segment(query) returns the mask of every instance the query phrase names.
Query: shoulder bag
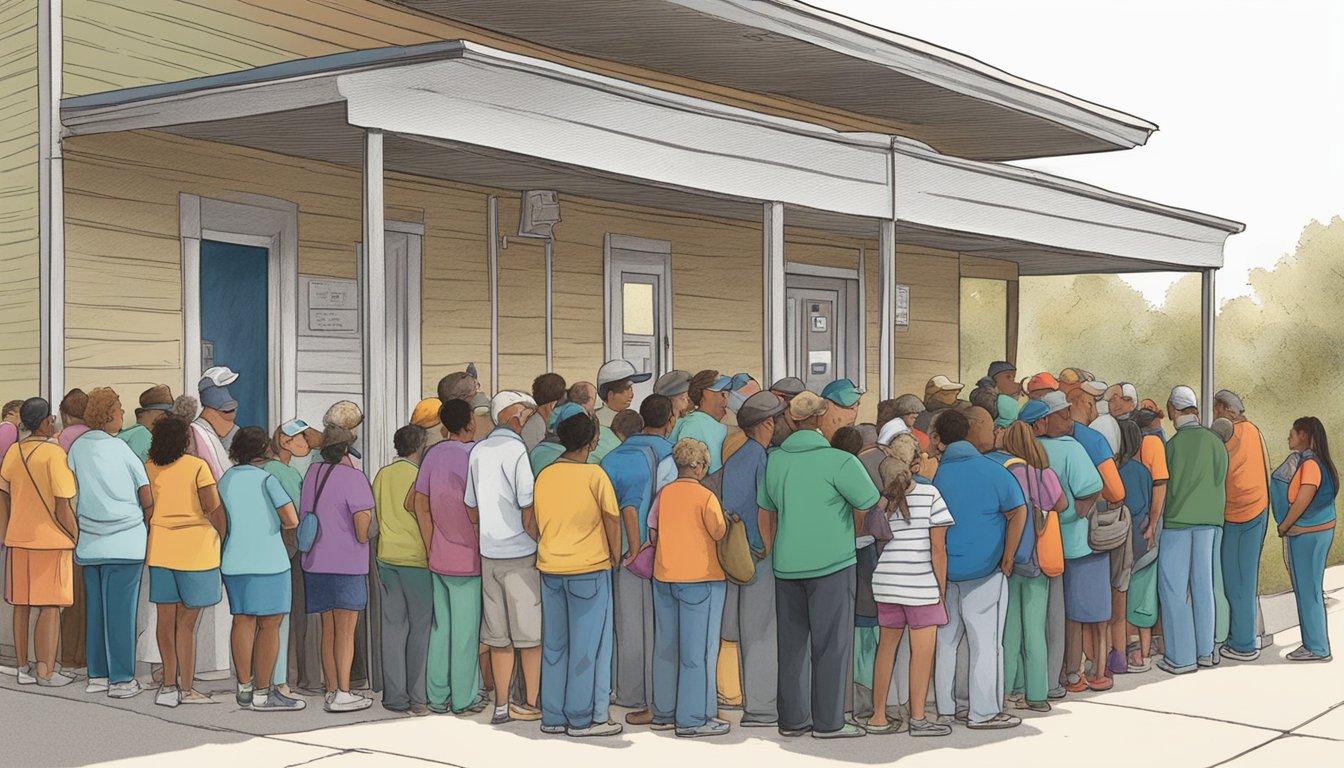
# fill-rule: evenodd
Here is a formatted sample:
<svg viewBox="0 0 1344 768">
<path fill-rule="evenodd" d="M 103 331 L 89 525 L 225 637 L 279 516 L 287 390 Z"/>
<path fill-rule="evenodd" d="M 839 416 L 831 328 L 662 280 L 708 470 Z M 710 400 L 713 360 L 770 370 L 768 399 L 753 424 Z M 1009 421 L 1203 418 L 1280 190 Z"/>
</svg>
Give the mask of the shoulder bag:
<svg viewBox="0 0 1344 768">
<path fill-rule="evenodd" d="M 635 575 L 645 580 L 652 580 L 655 557 L 655 551 L 653 542 L 649 541 L 640 548 L 632 562 L 625 568 Z M 656 499 L 657 493 L 657 458 L 652 448 L 644 447 L 641 451 L 645 458 L 649 468 L 650 477 L 649 486 L 649 505 L 651 509 Z"/>
<path fill-rule="evenodd" d="M 300 552 L 307 553 L 311 550 L 319 533 L 319 519 L 316 513 L 322 492 L 336 465 L 329 465 L 328 471 L 319 478 L 311 509 L 305 511 L 300 520 L 297 532 L 297 545 Z M 317 472 L 321 473 L 320 466 Z"/>
<path fill-rule="evenodd" d="M 1127 543 L 1131 527 L 1131 513 L 1123 503 L 1114 504 L 1106 503 L 1100 505 L 1095 505 L 1088 516 L 1088 545 L 1093 551 L 1100 552 L 1113 550 Z"/>
<path fill-rule="evenodd" d="M 37 450 L 36 448 L 27 455 L 25 455 L 22 449 L 21 443 L 15 447 L 20 456 L 21 461 L 37 495 L 49 517 L 55 524 L 58 530 L 60 530 L 73 540 L 74 536 L 65 530 L 55 515 L 52 505 L 48 504 L 39 487 L 28 463 L 28 457 Z"/>
</svg>

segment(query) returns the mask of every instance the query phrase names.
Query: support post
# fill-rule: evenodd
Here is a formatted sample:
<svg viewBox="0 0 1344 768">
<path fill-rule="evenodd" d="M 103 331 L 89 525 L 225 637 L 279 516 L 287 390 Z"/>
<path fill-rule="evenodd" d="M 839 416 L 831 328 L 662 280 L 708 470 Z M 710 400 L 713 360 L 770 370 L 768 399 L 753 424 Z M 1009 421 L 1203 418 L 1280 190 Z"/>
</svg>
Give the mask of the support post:
<svg viewBox="0 0 1344 768">
<path fill-rule="evenodd" d="M 389 411 L 393 398 L 387 350 L 388 340 L 387 297 L 385 239 L 383 135 L 378 129 L 366 129 L 364 143 L 362 239 L 364 256 L 360 266 L 361 307 L 363 332 L 363 385 L 365 416 L 362 432 L 364 453 L 363 462 L 366 474 L 371 477 L 391 460 L 389 446 L 394 419 Z"/>
<path fill-rule="evenodd" d="M 545 300 L 545 370 L 549 372 L 554 370 L 553 365 L 553 294 L 552 285 L 553 273 L 552 269 L 553 257 L 553 242 L 552 238 L 547 238 L 544 244 Z"/>
<path fill-rule="evenodd" d="M 1202 269 L 1201 354 L 1201 390 L 1199 398 L 1202 424 L 1210 427 L 1212 420 L 1212 401 L 1215 390 L 1214 372 L 1215 358 L 1215 323 L 1216 317 L 1215 268 Z"/>
<path fill-rule="evenodd" d="M 487 198 L 487 226 L 488 244 L 487 253 L 490 308 L 490 392 L 492 396 L 499 391 L 499 342 L 498 338 L 499 320 L 498 267 L 499 234 L 498 229 L 498 197 L 493 195 Z"/>
<path fill-rule="evenodd" d="M 1020 283 L 1018 279 L 1006 281 L 1006 339 L 1005 360 L 1015 365 L 1017 361 L 1019 329 Z"/>
<path fill-rule="evenodd" d="M 879 241 L 879 399 L 886 400 L 894 397 L 894 367 L 895 361 L 894 338 L 894 328 L 896 301 L 896 250 L 895 220 L 880 221 Z"/>
<path fill-rule="evenodd" d="M 763 341 L 763 371 L 765 378 L 762 383 L 766 386 L 786 376 L 787 372 L 785 301 L 784 218 L 784 204 L 780 202 L 768 202 L 763 205 L 763 306 L 764 310 Z"/>
<path fill-rule="evenodd" d="M 63 157 L 61 143 L 60 101 L 63 92 L 62 17 L 62 0 L 39 0 L 37 16 L 38 82 L 38 107 L 39 289 L 39 391 L 55 406 L 64 395 L 65 283 Z"/>
</svg>

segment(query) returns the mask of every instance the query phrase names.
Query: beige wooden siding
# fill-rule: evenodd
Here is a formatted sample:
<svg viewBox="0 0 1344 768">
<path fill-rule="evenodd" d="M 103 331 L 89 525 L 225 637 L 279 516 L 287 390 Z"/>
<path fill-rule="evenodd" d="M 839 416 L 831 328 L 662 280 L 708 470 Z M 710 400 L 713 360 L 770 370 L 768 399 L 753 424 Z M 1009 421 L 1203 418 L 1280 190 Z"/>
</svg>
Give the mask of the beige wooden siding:
<svg viewBox="0 0 1344 768">
<path fill-rule="evenodd" d="M 37 97 L 37 0 L 8 0 L 0 3 L 0 402 L 36 395 L 39 384 L 40 322 L 39 315 L 38 196 L 37 147 L 38 132 Z"/>
<path fill-rule="evenodd" d="M 120 0 L 65 0 L 65 95 L 78 95 L 241 70 L 290 60 L 363 49 L 410 45 L 446 39 L 464 39 L 668 90 L 844 130 L 901 133 L 900 127 L 855 114 L 791 99 L 742 91 L 560 51 L 375 0 L 155 0 L 149 4 Z"/>
<path fill-rule="evenodd" d="M 922 398 L 924 385 L 933 375 L 942 374 L 954 379 L 959 369 L 959 258 L 957 253 L 898 245 L 896 255 L 897 283 L 910 286 L 910 328 L 895 332 L 895 393 L 915 393 Z"/>
</svg>

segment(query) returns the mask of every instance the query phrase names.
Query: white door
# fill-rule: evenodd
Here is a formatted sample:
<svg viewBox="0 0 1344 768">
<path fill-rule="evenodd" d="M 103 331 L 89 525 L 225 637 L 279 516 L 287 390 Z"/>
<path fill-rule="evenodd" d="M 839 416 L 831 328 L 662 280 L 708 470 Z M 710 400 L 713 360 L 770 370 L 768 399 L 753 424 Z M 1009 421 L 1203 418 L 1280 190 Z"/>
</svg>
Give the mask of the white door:
<svg viewBox="0 0 1344 768">
<path fill-rule="evenodd" d="M 858 349 L 857 280 L 796 274 L 787 274 L 786 279 L 786 345 L 788 374 L 802 380 L 810 391 L 818 392 L 835 379 L 848 378 L 856 382 L 863 381 L 858 364 Z"/>
<path fill-rule="evenodd" d="M 388 229 L 385 240 L 385 255 L 388 271 L 386 284 L 388 293 L 387 303 L 388 359 L 392 366 L 390 383 L 394 409 L 399 419 L 409 419 L 411 411 L 421 398 L 421 271 L 422 234 Z"/>
<path fill-rule="evenodd" d="M 626 359 L 638 371 L 652 374 L 650 380 L 636 385 L 632 407 L 636 407 L 652 390 L 653 381 L 671 368 L 670 243 L 608 234 L 606 245 L 606 359 Z"/>
</svg>

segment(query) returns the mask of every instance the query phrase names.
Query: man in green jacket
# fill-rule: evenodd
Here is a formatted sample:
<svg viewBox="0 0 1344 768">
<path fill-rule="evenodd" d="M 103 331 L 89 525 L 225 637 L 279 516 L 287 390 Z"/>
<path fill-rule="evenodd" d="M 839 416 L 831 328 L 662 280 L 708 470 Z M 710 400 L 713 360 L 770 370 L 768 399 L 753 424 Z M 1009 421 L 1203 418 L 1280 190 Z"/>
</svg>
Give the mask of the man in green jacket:
<svg viewBox="0 0 1344 768">
<path fill-rule="evenodd" d="M 779 729 L 784 736 L 801 736 L 810 730 L 816 738 L 845 738 L 865 735 L 863 729 L 844 722 L 845 692 L 850 680 L 856 581 L 855 530 L 861 527 L 861 512 L 876 505 L 880 495 L 860 461 L 852 454 L 832 448 L 817 427 L 829 404 L 813 392 L 801 392 L 790 402 L 790 415 L 798 427 L 769 458 L 758 495 L 759 521 L 767 553 L 772 553 L 776 601 L 779 678 L 778 697 Z M 810 655 L 809 648 L 825 648 L 826 652 Z"/>
<path fill-rule="evenodd" d="M 1166 443 L 1166 456 L 1170 475 L 1162 515 L 1163 530 L 1159 551 L 1159 593 L 1164 634 L 1164 657 L 1155 664 L 1170 674 L 1183 674 L 1216 665 L 1218 658 L 1214 646 L 1215 615 L 1214 564 L 1216 536 L 1224 520 L 1228 455 L 1221 437 L 1200 424 L 1198 402 L 1190 386 L 1177 386 L 1172 392 L 1166 408 L 1177 432 Z"/>
</svg>

